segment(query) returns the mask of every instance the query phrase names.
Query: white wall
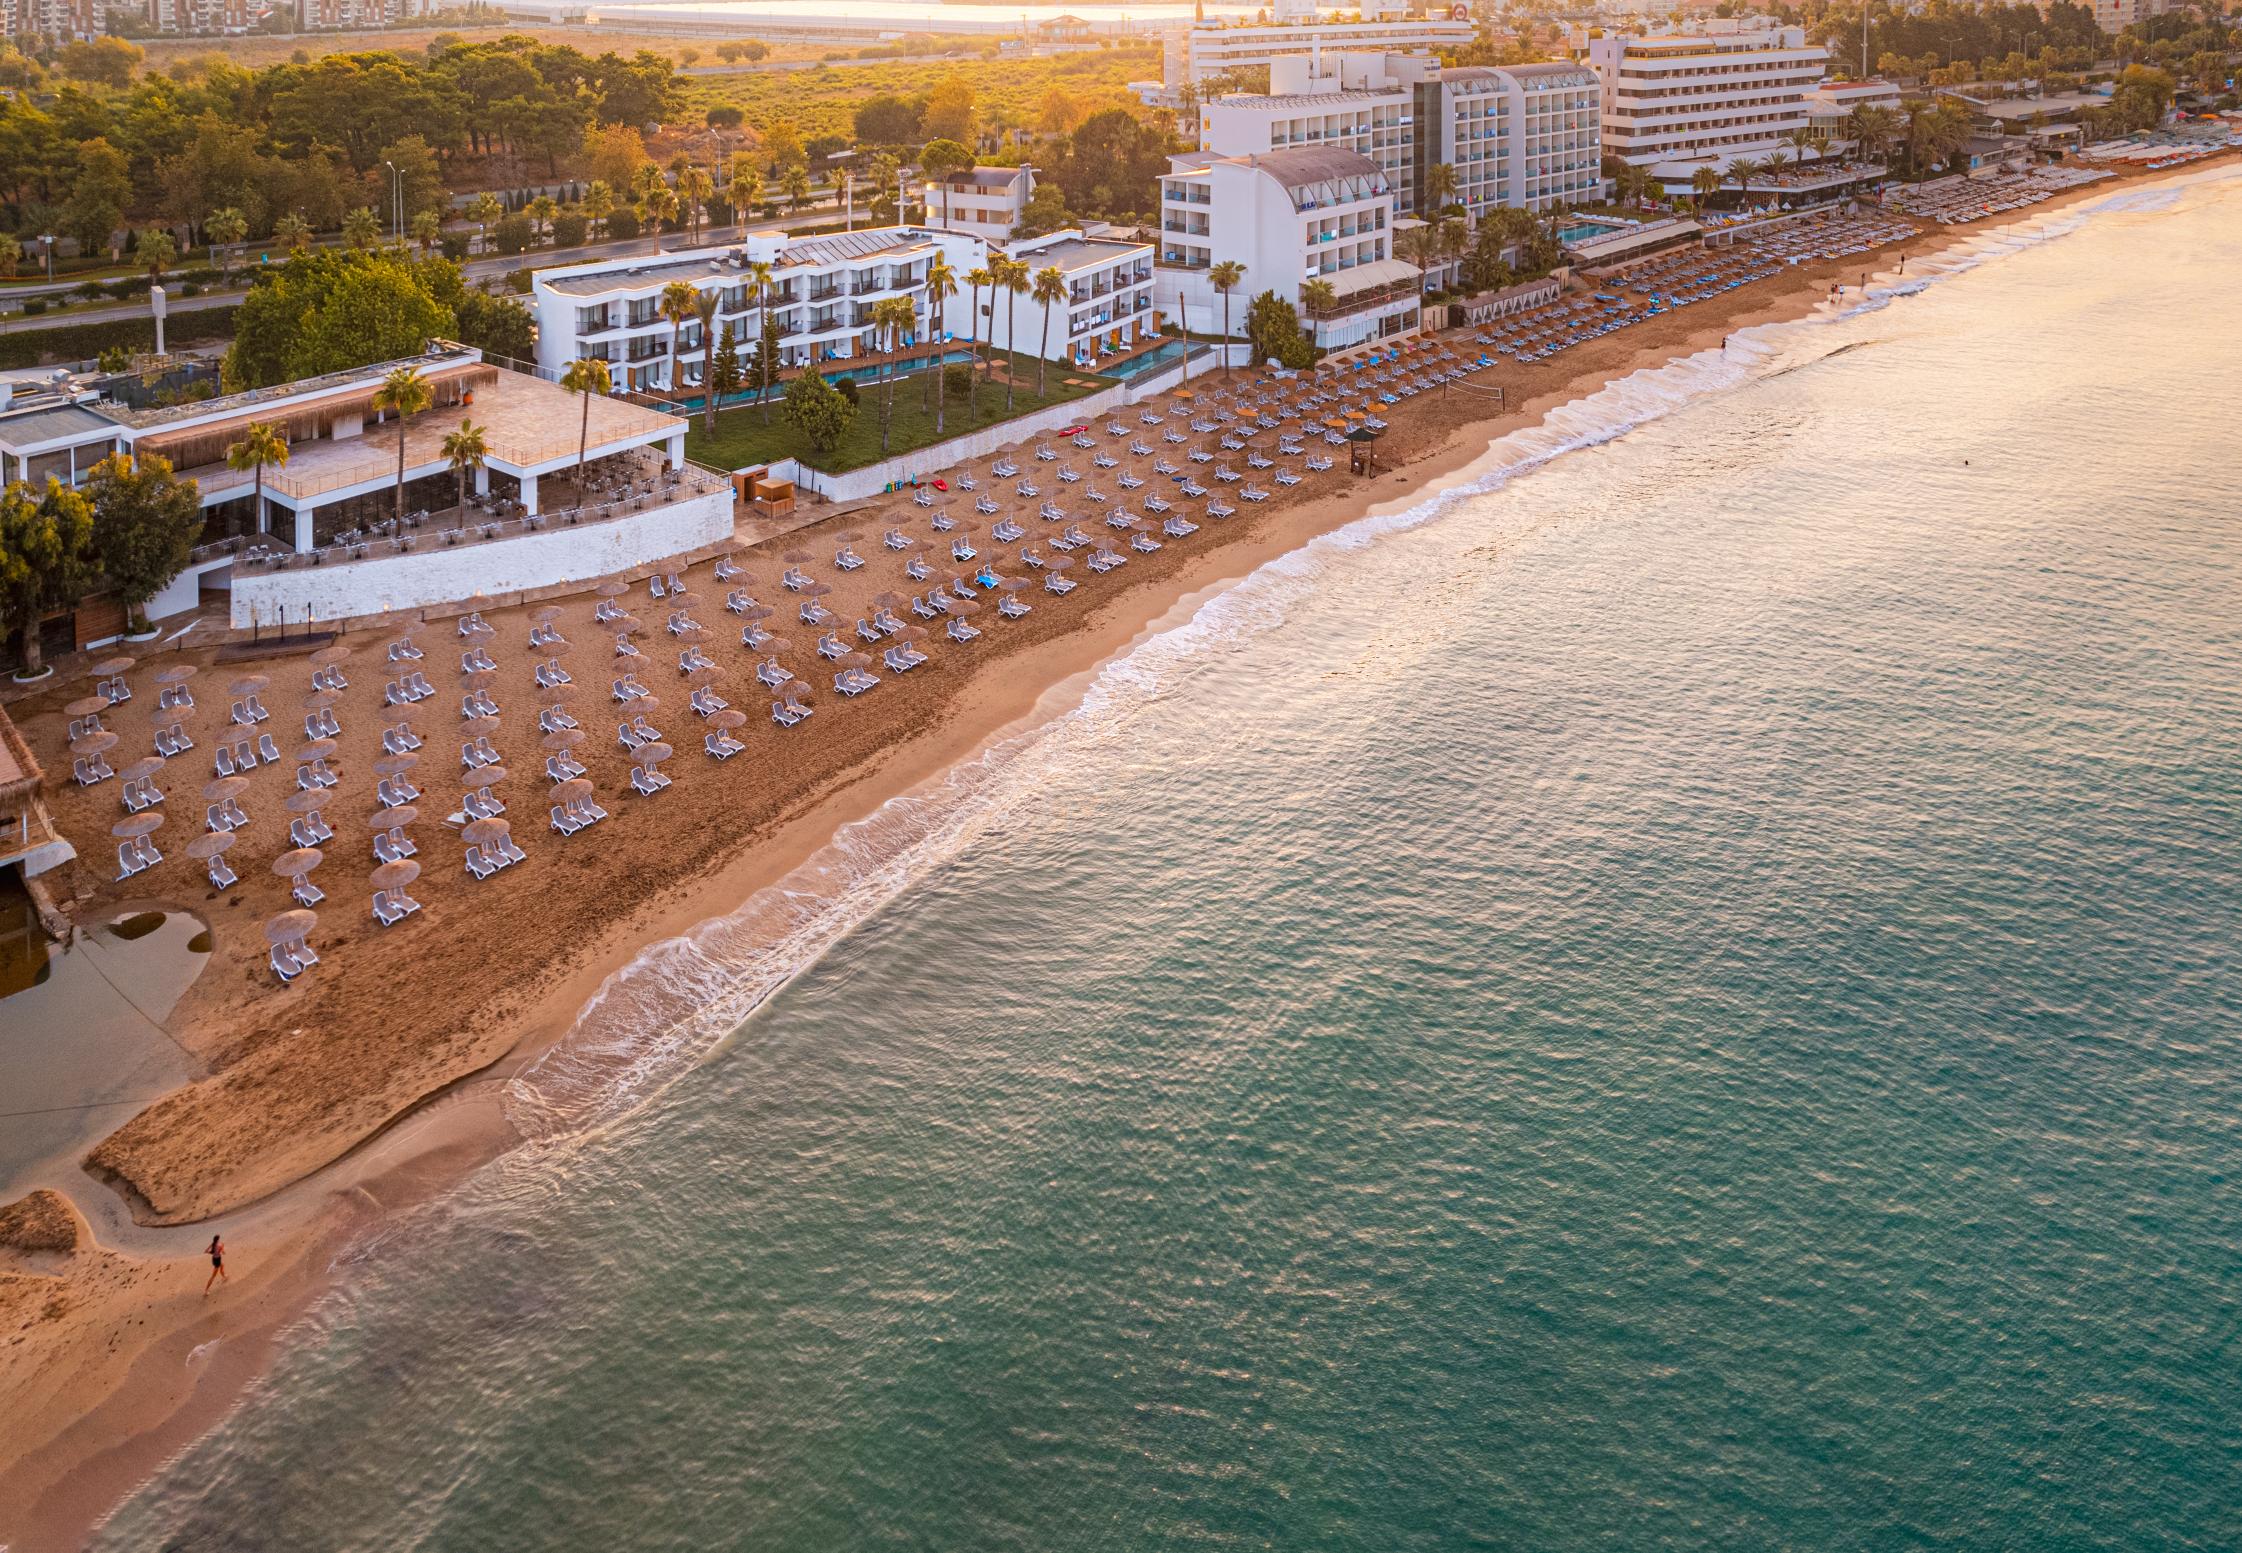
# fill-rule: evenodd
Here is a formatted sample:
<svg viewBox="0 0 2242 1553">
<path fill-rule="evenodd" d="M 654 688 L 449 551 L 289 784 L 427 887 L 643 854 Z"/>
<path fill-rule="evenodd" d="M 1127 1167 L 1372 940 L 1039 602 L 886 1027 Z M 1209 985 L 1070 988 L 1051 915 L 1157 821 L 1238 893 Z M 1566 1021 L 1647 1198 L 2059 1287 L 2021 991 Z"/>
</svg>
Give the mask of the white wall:
<svg viewBox="0 0 2242 1553">
<path fill-rule="evenodd" d="M 193 564 L 184 570 L 147 603 L 145 612 L 151 622 L 193 610 L 199 606 L 201 577 L 205 574 L 231 565 L 231 558 L 222 556 Z"/>
<path fill-rule="evenodd" d="M 860 501 L 882 493 L 891 483 L 923 480 L 969 462 L 994 456 L 999 450 L 1071 425 L 1086 423 L 1181 384 L 1184 364 L 1180 361 L 1071 402 L 985 428 L 892 459 L 839 474 L 829 474 L 787 459 L 770 466 L 775 478 L 793 480 L 803 493 L 814 493 L 836 503 Z M 1190 363 L 1193 380 L 1215 371 L 1222 361 L 1219 353 L 1194 357 Z M 1227 347 L 1234 362 L 1243 362 L 1245 347 Z"/>
<path fill-rule="evenodd" d="M 455 546 L 426 545 L 409 553 L 276 571 L 238 571 L 233 579 L 231 624 L 235 629 L 389 614 L 591 580 L 657 562 L 723 540 L 733 532 L 733 495 L 722 489 L 642 514 Z"/>
</svg>

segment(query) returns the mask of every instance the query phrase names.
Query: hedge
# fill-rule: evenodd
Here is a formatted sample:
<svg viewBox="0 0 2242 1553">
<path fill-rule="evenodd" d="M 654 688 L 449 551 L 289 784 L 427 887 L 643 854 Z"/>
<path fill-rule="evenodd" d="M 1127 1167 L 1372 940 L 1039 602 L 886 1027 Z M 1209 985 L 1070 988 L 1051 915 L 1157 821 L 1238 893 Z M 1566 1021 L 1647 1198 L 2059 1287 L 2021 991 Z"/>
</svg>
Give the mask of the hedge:
<svg viewBox="0 0 2242 1553">
<path fill-rule="evenodd" d="M 71 362 L 97 359 L 103 351 L 120 346 L 135 352 L 154 348 L 153 320 L 142 317 L 103 320 L 39 329 L 15 329 L 0 335 L 0 369 L 19 369 L 54 362 Z M 233 336 L 236 305 L 179 311 L 167 318 L 166 343 L 172 347 Z"/>
</svg>

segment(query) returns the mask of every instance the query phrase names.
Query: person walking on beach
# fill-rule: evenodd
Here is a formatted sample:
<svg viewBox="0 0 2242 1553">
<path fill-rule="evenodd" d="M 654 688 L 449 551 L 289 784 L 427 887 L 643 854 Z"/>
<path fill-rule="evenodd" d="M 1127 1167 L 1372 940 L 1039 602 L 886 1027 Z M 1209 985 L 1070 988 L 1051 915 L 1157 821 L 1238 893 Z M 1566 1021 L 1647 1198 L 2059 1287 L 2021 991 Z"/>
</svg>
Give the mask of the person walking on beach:
<svg viewBox="0 0 2242 1553">
<path fill-rule="evenodd" d="M 214 1234 L 207 1250 L 213 1270 L 206 1282 L 204 1293 L 206 1298 L 214 1282 L 227 1279 L 223 1263 L 224 1248 L 221 1236 Z"/>
</svg>

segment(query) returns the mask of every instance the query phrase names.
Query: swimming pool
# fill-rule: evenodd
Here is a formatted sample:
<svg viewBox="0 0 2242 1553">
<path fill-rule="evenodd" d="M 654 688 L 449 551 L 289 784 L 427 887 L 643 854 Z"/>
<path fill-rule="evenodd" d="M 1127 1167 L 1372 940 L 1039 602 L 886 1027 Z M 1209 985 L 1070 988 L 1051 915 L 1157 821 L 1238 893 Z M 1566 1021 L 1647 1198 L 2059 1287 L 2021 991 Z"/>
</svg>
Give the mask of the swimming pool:
<svg viewBox="0 0 2242 1553">
<path fill-rule="evenodd" d="M 1586 222 L 1559 229 L 1558 239 L 1562 244 L 1569 245 L 1609 236 L 1624 229 L 1618 225 L 1596 222 Z"/>
<path fill-rule="evenodd" d="M 830 383 L 850 378 L 864 385 L 885 381 L 877 364 L 849 367 L 833 363 L 822 363 L 819 368 Z M 928 364 L 925 358 L 915 358 L 910 361 L 890 364 L 887 376 L 904 378 L 925 370 Z M 699 411 L 704 405 L 703 397 L 697 393 L 664 401 L 681 411 Z M 753 390 L 744 390 L 736 394 L 724 396 L 719 405 L 720 409 L 758 402 Z M 958 349 L 945 352 L 940 360 L 943 365 L 968 363 L 974 359 L 970 350 Z M 773 384 L 774 401 L 783 394 L 783 384 Z"/>
<path fill-rule="evenodd" d="M 1103 365 L 1090 369 L 1104 376 L 1126 380 L 1172 365 L 1189 349 L 1195 356 L 1207 353 L 1212 348 L 1179 340 L 1164 341 L 1143 354 L 1113 365 Z"/>
</svg>

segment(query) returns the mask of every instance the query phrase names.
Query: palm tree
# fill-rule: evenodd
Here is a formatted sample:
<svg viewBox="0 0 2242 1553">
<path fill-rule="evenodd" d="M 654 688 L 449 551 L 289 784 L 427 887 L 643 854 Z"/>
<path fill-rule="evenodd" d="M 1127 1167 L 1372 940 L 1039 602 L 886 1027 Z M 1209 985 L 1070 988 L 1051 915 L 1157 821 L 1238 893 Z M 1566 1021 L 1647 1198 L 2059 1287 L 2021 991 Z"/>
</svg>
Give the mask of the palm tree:
<svg viewBox="0 0 2242 1553">
<path fill-rule="evenodd" d="M 1864 163 L 1879 160 L 1895 131 L 1897 120 L 1892 110 L 1864 103 L 1855 106 L 1848 115 L 1846 129 Z"/>
<path fill-rule="evenodd" d="M 1035 272 L 1032 279 L 1031 298 L 1043 304 L 1043 322 L 1039 340 L 1037 393 L 1039 398 L 1044 396 L 1048 355 L 1048 334 L 1052 305 L 1068 296 L 1068 286 L 1064 271 L 1056 265 L 1049 265 Z"/>
<path fill-rule="evenodd" d="M 204 222 L 205 232 L 209 244 L 211 261 L 215 264 L 219 263 L 218 249 L 222 246 L 230 247 L 245 240 L 248 232 L 248 222 L 243 212 L 236 207 L 225 207 L 211 212 Z"/>
<path fill-rule="evenodd" d="M 503 203 L 492 192 L 484 191 L 476 196 L 467 208 L 466 214 L 477 223 L 483 246 L 487 250 L 490 245 L 489 228 L 504 215 Z"/>
<path fill-rule="evenodd" d="M 977 266 L 967 272 L 965 279 L 971 290 L 971 309 L 969 319 L 969 346 L 973 359 L 969 376 L 969 416 L 977 420 L 977 388 L 983 361 L 979 298 L 983 288 L 989 288 L 993 303 L 995 279 L 989 267 Z"/>
<path fill-rule="evenodd" d="M 752 259 L 747 266 L 748 284 L 751 297 L 759 303 L 761 318 L 756 347 L 761 379 L 758 397 L 764 423 L 768 425 L 770 412 L 769 401 L 773 363 L 763 344 L 770 334 L 770 306 L 775 283 L 772 262 Z"/>
<path fill-rule="evenodd" d="M 1793 149 L 1797 161 L 1802 165 L 1808 158 L 1809 153 L 1817 149 L 1818 131 L 1808 127 L 1802 127 L 1790 131 L 1786 137 Z"/>
<path fill-rule="evenodd" d="M 282 215 L 274 222 L 273 237 L 292 253 L 301 251 L 310 246 L 312 235 L 309 223 L 300 213 L 290 212 Z"/>
<path fill-rule="evenodd" d="M 1691 176 L 1691 187 L 1701 209 L 1716 192 L 1722 180 L 1720 173 L 1707 165 L 1696 169 Z"/>
<path fill-rule="evenodd" d="M 721 298 L 719 291 L 696 292 L 694 315 L 702 334 L 703 362 L 704 429 L 710 433 L 714 431 L 716 412 L 716 394 L 714 386 L 714 369 L 718 338 L 717 319 Z"/>
<path fill-rule="evenodd" d="M 1420 189 L 1420 214 L 1430 215 L 1443 210 L 1455 201 L 1460 187 L 1459 180 L 1453 166 L 1445 162 L 1433 164 L 1427 168 Z"/>
<path fill-rule="evenodd" d="M 542 242 L 551 223 L 559 211 L 558 203 L 551 195 L 541 193 L 529 201 L 524 207 L 523 213 L 528 217 L 532 225 L 533 239 Z"/>
<path fill-rule="evenodd" d="M 806 170 L 799 165 L 790 165 L 784 173 L 782 184 L 791 208 L 798 212 L 809 205 L 811 197 L 811 182 Z"/>
<path fill-rule="evenodd" d="M 1422 225 L 1404 228 L 1395 235 L 1394 246 L 1399 255 L 1420 270 L 1420 298 L 1429 287 L 1429 269 L 1433 258 L 1436 239 L 1432 229 Z"/>
<path fill-rule="evenodd" d="M 945 384 L 942 380 L 946 374 L 944 329 L 947 303 L 957 289 L 956 276 L 944 256 L 938 251 L 930 261 L 926 278 L 926 295 L 931 314 L 932 355 L 936 364 L 930 374 L 934 381 L 934 419 L 936 440 L 942 439 L 945 420 Z"/>
<path fill-rule="evenodd" d="M 410 229 L 415 242 L 419 245 L 424 259 L 441 240 L 442 230 L 441 216 L 435 211 L 430 209 L 417 212 L 411 220 Z"/>
<path fill-rule="evenodd" d="M 417 368 L 406 366 L 394 368 L 387 373 L 373 395 L 372 404 L 377 411 L 395 414 L 398 425 L 398 470 L 395 494 L 395 513 L 401 530 L 405 504 L 406 431 L 410 417 L 427 408 L 432 400 L 431 390 Z"/>
<path fill-rule="evenodd" d="M 641 197 L 641 208 L 648 224 L 662 224 L 674 228 L 678 210 L 677 198 L 665 183 L 652 188 Z"/>
<path fill-rule="evenodd" d="M 1337 297 L 1335 287 L 1327 280 L 1317 278 L 1303 282 L 1300 291 L 1301 303 L 1311 320 L 1325 313 L 1336 305 Z"/>
<path fill-rule="evenodd" d="M 137 241 L 136 255 L 139 266 L 147 271 L 152 284 L 160 284 L 167 270 L 177 257 L 177 245 L 169 233 L 159 228 L 151 227 L 141 232 Z"/>
<path fill-rule="evenodd" d="M 899 348 L 903 333 L 915 324 L 917 315 L 915 305 L 908 298 L 894 297 L 875 303 L 870 313 L 875 333 L 875 348 L 883 348 L 890 354 Z M 889 369 L 891 363 L 884 359 L 879 367 L 884 389 L 881 422 L 881 451 L 884 457 L 889 449 L 894 375 Z"/>
<path fill-rule="evenodd" d="M 572 361 L 561 376 L 560 385 L 565 391 L 582 396 L 579 457 L 576 469 L 576 488 L 580 493 L 583 489 L 583 471 L 588 445 L 588 420 L 590 399 L 595 395 L 604 396 L 612 391 L 612 378 L 607 361 L 596 357 L 585 357 Z"/>
<path fill-rule="evenodd" d="M 1015 318 L 1016 298 L 1030 289 L 1030 268 L 1026 260 L 998 259 L 992 256 L 990 263 L 1006 293 L 1008 363 L 1005 407 L 1008 418 L 1013 409 L 1017 361 Z"/>
<path fill-rule="evenodd" d="M 1727 178 L 1736 184 L 1742 203 L 1748 206 L 1749 200 L 1747 189 L 1749 182 L 1763 172 L 1762 164 L 1750 157 L 1739 157 L 1729 166 Z"/>
<path fill-rule="evenodd" d="M 441 447 L 442 454 L 458 478 L 457 508 L 463 513 L 469 477 L 483 466 L 487 453 L 486 429 L 475 425 L 470 419 L 463 418 L 459 428 L 446 434 Z"/>
<path fill-rule="evenodd" d="M 714 192 L 713 180 L 705 170 L 695 165 L 683 169 L 678 176 L 677 194 L 685 220 L 689 243 L 695 239 L 708 200 Z"/>
<path fill-rule="evenodd" d="M 1224 377 L 1231 375 L 1227 345 L 1231 331 L 1230 297 L 1233 290 L 1245 278 L 1246 266 L 1239 261 L 1225 260 L 1211 266 L 1208 272 L 1209 281 L 1223 300 Z"/>
<path fill-rule="evenodd" d="M 613 189 L 605 180 L 593 180 L 586 188 L 582 201 L 582 209 L 596 236 L 605 236 L 607 229 L 607 223 L 616 208 L 616 201 Z"/>
<path fill-rule="evenodd" d="M 742 157 L 736 158 L 728 190 L 728 197 L 733 207 L 737 226 L 743 234 L 751 209 L 762 202 L 765 182 L 761 173 Z"/>
<path fill-rule="evenodd" d="M 226 461 L 230 470 L 253 470 L 253 520 L 259 533 L 265 532 L 267 528 L 262 498 L 262 475 L 266 467 L 285 467 L 289 457 L 289 446 L 282 434 L 269 423 L 253 421 L 245 427 L 241 438 L 229 446 L 226 452 Z"/>
<path fill-rule="evenodd" d="M 682 374 L 678 365 L 681 358 L 680 338 L 683 322 L 695 316 L 699 293 L 698 288 L 690 282 L 680 280 L 668 283 L 661 291 L 657 306 L 657 313 L 672 326 L 671 363 L 668 376 L 668 386 L 673 394 L 680 389 Z"/>
<path fill-rule="evenodd" d="M 1441 258 L 1446 264 L 1460 260 L 1470 249 L 1470 229 L 1467 220 L 1460 215 L 1449 215 L 1441 218 L 1433 229 Z"/>
<path fill-rule="evenodd" d="M 370 207 L 358 207 L 345 214 L 341 229 L 342 236 L 349 247 L 359 250 L 371 249 L 380 240 L 380 222 Z"/>
</svg>

